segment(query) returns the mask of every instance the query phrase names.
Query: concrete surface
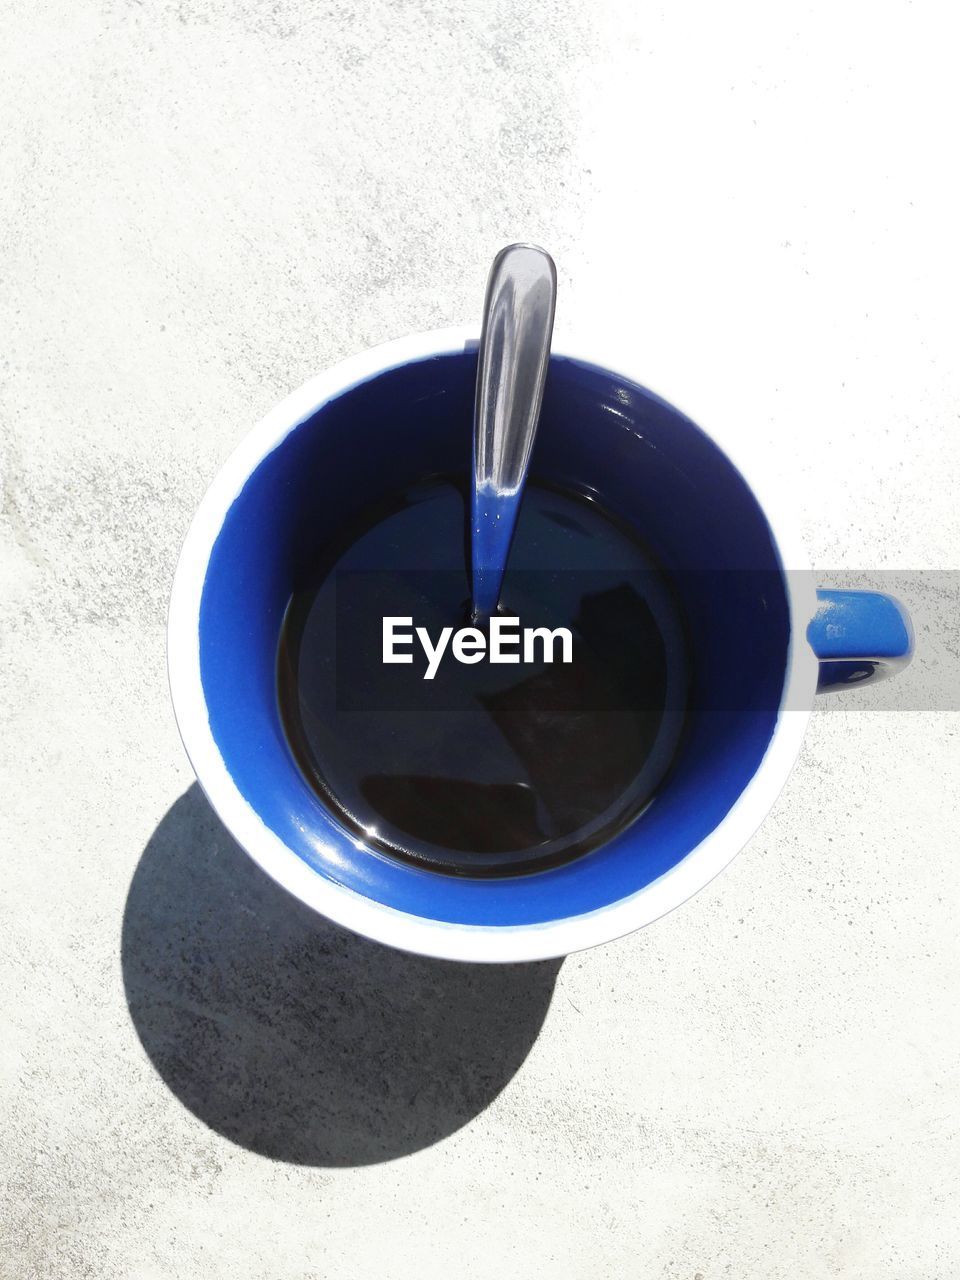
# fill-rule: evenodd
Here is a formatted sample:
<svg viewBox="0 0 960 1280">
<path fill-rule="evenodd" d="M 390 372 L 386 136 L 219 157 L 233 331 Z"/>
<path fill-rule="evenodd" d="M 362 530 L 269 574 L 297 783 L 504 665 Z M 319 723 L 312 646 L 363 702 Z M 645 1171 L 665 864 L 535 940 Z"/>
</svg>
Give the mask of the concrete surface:
<svg viewBox="0 0 960 1280">
<path fill-rule="evenodd" d="M 243 432 L 281 395 L 336 358 L 401 333 L 476 318 L 489 257 L 509 238 L 542 240 L 560 262 L 560 324 L 628 354 L 654 387 L 710 425 L 723 415 L 792 488 L 813 562 L 824 569 L 955 569 L 960 549 L 955 50 L 943 5 L 651 5 L 622 0 L 461 3 L 456 0 L 6 0 L 0 56 L 0 419 L 2 423 L 3 894 L 0 898 L 0 1277 L 277 1280 L 528 1276 L 929 1280 L 960 1275 L 958 1212 L 957 715 L 935 709 L 873 710 L 869 690 L 817 711 L 800 764 L 767 824 L 729 871 L 669 919 L 608 949 L 499 975 L 403 958 L 347 936 L 289 904 L 234 848 L 197 793 L 170 715 L 164 676 L 164 609 L 178 543 L 207 480 Z"/>
</svg>

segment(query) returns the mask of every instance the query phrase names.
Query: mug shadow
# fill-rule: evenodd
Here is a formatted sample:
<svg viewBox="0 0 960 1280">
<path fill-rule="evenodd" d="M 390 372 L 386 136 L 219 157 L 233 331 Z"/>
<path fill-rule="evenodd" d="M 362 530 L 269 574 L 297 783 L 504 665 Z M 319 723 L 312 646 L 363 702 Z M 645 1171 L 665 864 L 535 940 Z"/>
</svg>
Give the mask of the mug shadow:
<svg viewBox="0 0 960 1280">
<path fill-rule="evenodd" d="M 145 1050 L 169 1089 L 202 1121 L 231 1140 L 267 1157 L 312 1166 L 352 1166 L 388 1160 L 422 1149 L 459 1129 L 489 1105 L 524 1062 L 544 1021 L 561 961 L 507 965 L 472 965 L 415 957 L 358 937 L 325 920 L 271 881 L 234 842 L 195 783 L 168 811 L 146 846 L 131 882 L 122 925 L 122 971 L 131 1018 Z"/>
</svg>

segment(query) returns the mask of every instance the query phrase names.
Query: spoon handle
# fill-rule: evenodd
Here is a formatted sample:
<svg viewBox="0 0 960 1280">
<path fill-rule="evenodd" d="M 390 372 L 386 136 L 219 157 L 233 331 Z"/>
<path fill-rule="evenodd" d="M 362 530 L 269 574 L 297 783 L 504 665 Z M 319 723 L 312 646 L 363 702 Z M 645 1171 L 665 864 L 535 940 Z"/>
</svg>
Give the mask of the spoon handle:
<svg viewBox="0 0 960 1280">
<path fill-rule="evenodd" d="M 472 498 L 471 503 L 471 557 L 473 617 L 489 618 L 496 610 L 537 429 L 550 350 L 556 302 L 556 270 L 552 257 L 534 245 L 513 244 L 500 251 L 493 262 L 487 284 L 479 356 L 475 407 Z"/>
</svg>

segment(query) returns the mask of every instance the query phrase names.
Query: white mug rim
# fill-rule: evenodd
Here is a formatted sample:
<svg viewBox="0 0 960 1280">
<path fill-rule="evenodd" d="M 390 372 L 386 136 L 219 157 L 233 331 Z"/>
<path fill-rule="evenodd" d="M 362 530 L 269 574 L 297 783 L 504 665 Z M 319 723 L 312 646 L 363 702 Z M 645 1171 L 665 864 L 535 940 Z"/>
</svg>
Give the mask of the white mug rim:
<svg viewBox="0 0 960 1280">
<path fill-rule="evenodd" d="M 270 410 L 234 449 L 205 493 L 185 538 L 174 577 L 168 620 L 168 675 L 175 716 L 183 743 L 199 782 L 216 813 L 239 844 L 269 876 L 310 907 L 335 922 L 379 942 L 430 957 L 473 962 L 517 962 L 554 958 L 617 939 L 653 922 L 693 896 L 729 864 L 762 823 L 786 781 L 798 755 L 816 689 L 817 662 L 805 634 L 817 604 L 807 569 L 801 542 L 783 518 L 769 481 L 761 487 L 736 451 L 710 431 L 706 431 L 747 483 L 765 514 L 783 570 L 790 621 L 787 669 L 776 726 L 761 763 L 729 812 L 704 840 L 661 876 L 628 897 L 589 912 L 540 923 L 521 925 L 471 925 L 433 920 L 382 904 L 328 879 L 307 864 L 265 825 L 234 783 L 211 731 L 200 673 L 199 648 L 200 601 L 209 558 L 228 511 L 254 469 L 291 431 L 345 391 L 390 369 L 432 356 L 457 353 L 477 343 L 478 333 L 469 327 L 453 327 L 396 339 L 347 358 L 314 377 Z M 556 339 L 553 354 L 593 365 L 645 387 L 646 382 L 584 351 L 582 341 L 568 348 Z"/>
</svg>

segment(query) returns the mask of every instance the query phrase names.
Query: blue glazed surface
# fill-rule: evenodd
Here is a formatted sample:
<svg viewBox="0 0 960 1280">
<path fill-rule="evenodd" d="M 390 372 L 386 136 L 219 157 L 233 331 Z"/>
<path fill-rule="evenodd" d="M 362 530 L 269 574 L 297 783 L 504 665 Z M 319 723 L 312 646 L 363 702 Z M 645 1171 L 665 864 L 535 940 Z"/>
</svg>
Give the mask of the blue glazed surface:
<svg viewBox="0 0 960 1280">
<path fill-rule="evenodd" d="M 775 729 L 785 669 L 789 624 L 784 585 L 765 518 L 739 473 L 695 425 L 653 394 L 582 362 L 552 359 L 531 477 L 584 490 L 632 524 L 673 576 L 686 621 L 695 674 L 691 714 L 679 760 L 650 809 L 610 843 L 565 866 L 514 879 L 476 880 L 440 876 L 358 846 L 321 804 L 298 770 L 283 735 L 276 702 L 276 647 L 285 606 L 325 542 L 361 506 L 433 472 L 466 472 L 470 458 L 476 355 L 458 353 L 411 363 L 349 390 L 298 427 L 257 467 L 229 511 L 210 556 L 200 611 L 200 664 L 211 729 L 238 790 L 282 841 L 320 874 L 390 906 L 429 918 L 460 923 L 514 925 L 543 922 L 601 908 L 638 891 L 676 864 L 719 824 L 752 778 Z"/>
<path fill-rule="evenodd" d="M 862 684 L 894 674 L 909 662 L 913 651 L 913 632 L 908 613 L 895 598 L 880 593 L 856 590 L 821 590 L 817 592 L 818 610 L 807 631 L 808 640 L 820 660 L 818 691 L 837 689 L 853 684 Z"/>
</svg>

